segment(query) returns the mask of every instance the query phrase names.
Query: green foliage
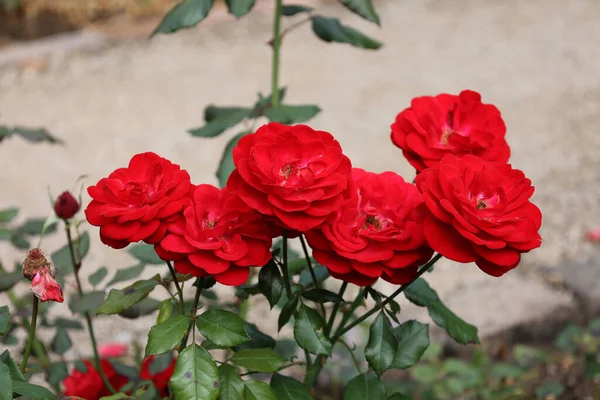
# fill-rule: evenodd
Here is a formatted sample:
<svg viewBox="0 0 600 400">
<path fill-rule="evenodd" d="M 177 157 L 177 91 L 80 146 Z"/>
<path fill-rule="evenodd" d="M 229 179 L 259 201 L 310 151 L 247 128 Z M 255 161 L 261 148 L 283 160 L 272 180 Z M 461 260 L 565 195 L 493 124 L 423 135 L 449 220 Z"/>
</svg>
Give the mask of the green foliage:
<svg viewBox="0 0 600 400">
<path fill-rule="evenodd" d="M 134 245 L 128 247 L 128 253 L 140 261 L 140 263 L 146 264 L 159 265 L 165 265 L 165 261 L 161 260 L 156 253 L 153 246 L 145 243 L 142 243 Z"/>
<path fill-rule="evenodd" d="M 314 33 L 322 40 L 328 42 L 346 43 L 356 47 L 372 50 L 377 50 L 382 46 L 381 42 L 371 38 L 355 29 L 346 25 L 343 25 L 337 18 L 333 18 L 321 16 L 312 16 L 312 28 Z"/>
<path fill-rule="evenodd" d="M 219 372 L 216 364 L 211 355 L 206 350 L 195 344 L 191 344 L 182 351 L 178 356 L 174 372 L 169 382 L 175 398 L 188 399 L 197 399 L 216 400 L 220 393 Z"/>
<path fill-rule="evenodd" d="M 151 36 L 161 33 L 166 34 L 173 33 L 181 29 L 190 28 L 196 25 L 206 18 L 213 5 L 213 0 L 183 0 L 172 8 L 163 18 L 157 27 L 153 32 Z"/>
<path fill-rule="evenodd" d="M 314 289 L 311 289 L 307 291 L 302 293 L 302 296 L 306 299 L 319 303 L 325 303 L 329 302 L 336 303 L 340 303 L 344 302 L 344 299 L 336 293 L 327 290 L 325 289 L 318 288 Z"/>
<path fill-rule="evenodd" d="M 244 396 L 244 400 L 277 400 L 273 391 L 269 385 L 263 382 L 252 379 L 245 381 Z"/>
<path fill-rule="evenodd" d="M 270 384 L 276 399 L 279 400 L 313 400 L 310 390 L 307 386 L 292 378 L 283 375 L 275 374 L 272 378 Z"/>
<path fill-rule="evenodd" d="M 209 340 L 219 346 L 229 347 L 241 344 L 251 339 L 245 329 L 244 322 L 240 317 L 229 311 L 215 309 L 211 309 L 197 317 L 196 322 L 199 331 Z"/>
<path fill-rule="evenodd" d="M 166 321 L 151 328 L 148 335 L 148 342 L 145 349 L 145 358 L 151 355 L 162 354 L 168 352 L 174 349 L 180 344 L 190 325 L 191 321 L 189 317 L 180 315 L 175 315 Z"/>
<path fill-rule="evenodd" d="M 294 323 L 294 337 L 300 347 L 313 354 L 322 355 L 331 355 L 332 345 L 329 339 L 320 331 L 322 328 L 322 322 L 317 322 L 314 317 L 311 319 L 311 311 L 315 311 L 303 305 L 301 305 Z"/>
<path fill-rule="evenodd" d="M 292 124 L 305 122 L 313 118 L 321 111 L 319 107 L 315 105 L 298 105 L 294 106 L 290 105 L 281 105 L 274 108 L 269 108 L 265 110 L 264 114 L 270 121 L 285 124 Z"/>
<path fill-rule="evenodd" d="M 94 291 L 86 293 L 80 297 L 79 295 L 75 294 L 72 296 L 69 302 L 69 307 L 73 313 L 84 314 L 88 313 L 91 315 L 95 315 L 98 309 L 103 303 L 105 294 L 104 291 Z"/>
<path fill-rule="evenodd" d="M 279 302 L 283 289 L 283 279 L 278 267 L 272 259 L 267 265 L 262 268 L 259 273 L 259 288 L 270 304 L 271 309 Z"/>
<path fill-rule="evenodd" d="M 89 274 L 88 280 L 93 286 L 97 286 L 107 275 L 108 271 L 106 267 L 102 267 L 100 268 L 90 275 Z"/>
<path fill-rule="evenodd" d="M 269 373 L 275 372 L 285 365 L 286 359 L 280 355 L 274 352 L 271 348 L 257 349 L 243 349 L 239 351 L 232 357 L 231 362 L 240 367 L 248 369 L 246 370 Z"/>
<path fill-rule="evenodd" d="M 312 12 L 313 8 L 301 5 L 284 5 L 282 8 L 282 15 L 285 16 L 290 17 L 296 15 L 300 13 L 307 13 Z"/>
<path fill-rule="evenodd" d="M 370 329 L 368 342 L 365 349 L 365 356 L 370 366 L 375 372 L 379 376 L 392 365 L 398 346 L 398 342 L 391 324 L 389 320 L 384 312 L 380 312 L 371 325 Z"/>
<path fill-rule="evenodd" d="M 253 7 L 255 3 L 255 0 L 226 0 L 227 8 L 228 6 L 229 13 L 239 18 L 247 14 Z"/>
<path fill-rule="evenodd" d="M 65 354 L 72 346 L 72 342 L 67 331 L 64 329 L 58 329 L 52 341 L 51 346 L 52 351 L 61 356 Z"/>
<path fill-rule="evenodd" d="M 344 391 L 343 400 L 377 400 L 386 399 L 387 397 L 386 389 L 383 383 L 375 377 L 366 374 L 362 374 L 351 380 L 347 385 Z"/>
<path fill-rule="evenodd" d="M 340 0 L 343 5 L 363 18 L 380 26 L 380 20 L 375 10 L 371 0 Z"/>
<path fill-rule="evenodd" d="M 219 367 L 219 378 L 221 387 L 220 400 L 243 400 L 245 387 L 244 383 L 239 374 L 239 371 L 234 367 L 228 364 L 224 364 Z"/>
<path fill-rule="evenodd" d="M 0 306 L 0 336 L 3 336 L 7 334 L 9 330 L 10 324 L 10 315 L 9 310 L 7 306 Z"/>
<path fill-rule="evenodd" d="M 11 137 L 13 135 L 17 135 L 29 142 L 36 143 L 43 142 L 47 142 L 51 144 L 63 144 L 62 140 L 54 136 L 44 128 L 34 128 L 16 127 L 12 127 L 0 126 L 0 139 L 7 138 Z"/>
<path fill-rule="evenodd" d="M 151 279 L 138 281 L 131 285 L 121 290 L 115 289 L 111 289 L 107 298 L 100 306 L 97 311 L 98 314 L 116 314 L 146 298 L 159 282 L 161 276 L 157 275 Z"/>
<path fill-rule="evenodd" d="M 106 286 L 114 285 L 116 283 L 133 279 L 139 276 L 143 271 L 146 265 L 142 263 L 131 267 L 117 270 L 116 274 L 110 282 Z"/>
<path fill-rule="evenodd" d="M 224 149 L 218 168 L 216 172 L 216 176 L 219 182 L 219 187 L 224 188 L 231 173 L 235 168 L 233 161 L 232 151 L 242 137 L 248 134 L 248 132 L 241 132 L 230 139 Z"/>
</svg>

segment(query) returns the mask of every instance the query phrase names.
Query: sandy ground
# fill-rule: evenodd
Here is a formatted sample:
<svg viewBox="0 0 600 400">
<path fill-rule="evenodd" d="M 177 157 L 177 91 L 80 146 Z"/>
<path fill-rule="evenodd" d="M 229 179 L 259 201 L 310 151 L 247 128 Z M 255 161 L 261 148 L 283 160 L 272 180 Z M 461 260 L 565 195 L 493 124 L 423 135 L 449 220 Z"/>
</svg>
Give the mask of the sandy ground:
<svg viewBox="0 0 600 400">
<path fill-rule="evenodd" d="M 600 225 L 600 134 L 600 23 L 600 2 L 593 0 L 508 0 L 500 2 L 492 0 L 393 0 L 377 2 L 383 29 L 361 21 L 337 5 L 321 7 L 322 14 L 337 16 L 384 42 L 385 46 L 376 53 L 318 41 L 306 25 L 286 37 L 282 57 L 282 83 L 288 86 L 287 102 L 294 104 L 316 103 L 324 110 L 310 125 L 334 133 L 355 165 L 373 171 L 395 170 L 411 181 L 414 173 L 389 139 L 389 124 L 414 96 L 458 92 L 466 87 L 481 92 L 485 101 L 497 105 L 506 120 L 513 165 L 524 170 L 537 187 L 534 200 L 543 211 L 543 247 L 525 256 L 522 266 L 511 274 L 521 274 L 571 258 L 581 258 L 599 251 L 583 241 L 583 232 Z M 222 105 L 250 105 L 260 92 L 270 92 L 270 48 L 264 43 L 270 38 L 271 20 L 265 12 L 255 12 L 237 22 L 230 18 L 215 20 L 187 32 L 145 40 L 123 40 L 98 50 L 51 58 L 45 72 L 21 71 L 11 67 L 0 68 L 0 124 L 44 126 L 66 141 L 66 146 L 31 145 L 15 139 L 0 144 L 0 207 L 20 204 L 24 215 L 48 214 L 47 185 L 56 193 L 70 187 L 80 174 L 88 174 L 86 182 L 93 183 L 116 168 L 125 165 L 134 153 L 153 150 L 188 169 L 196 183 L 216 183 L 214 173 L 224 143 L 238 131 L 233 130 L 214 140 L 192 138 L 185 130 L 202 124 L 202 108 L 211 103 Z M 490 279 L 473 266 L 445 262 L 428 278 L 442 295 Z M 102 264 L 114 269 L 133 263 L 126 253 L 100 246 L 95 228 L 89 229 L 95 241 L 84 268 L 89 274 Z M 123 322 L 101 320 L 101 342 L 131 329 L 143 336 L 148 325 L 123 326 Z M 2 245 L 2 258 L 8 261 L 23 256 Z M 46 241 L 49 250 L 61 246 L 62 236 Z M 158 268 L 148 267 L 146 274 L 157 273 Z M 267 319 L 269 327 L 275 325 L 274 319 Z"/>
</svg>

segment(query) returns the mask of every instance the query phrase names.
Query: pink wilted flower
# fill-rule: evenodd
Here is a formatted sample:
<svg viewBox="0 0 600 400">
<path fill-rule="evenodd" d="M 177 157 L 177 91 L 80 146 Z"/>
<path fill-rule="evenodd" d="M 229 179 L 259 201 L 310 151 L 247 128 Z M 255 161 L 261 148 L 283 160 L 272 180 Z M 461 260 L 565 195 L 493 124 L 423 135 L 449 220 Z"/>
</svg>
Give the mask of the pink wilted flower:
<svg viewBox="0 0 600 400">
<path fill-rule="evenodd" d="M 586 232 L 585 237 L 587 241 L 594 242 L 600 242 L 600 228 L 596 228 L 596 229 Z"/>
<path fill-rule="evenodd" d="M 127 344 L 115 342 L 109 343 L 102 345 L 98 346 L 98 351 L 101 358 L 110 358 L 121 357 L 127 354 L 128 347 Z"/>
<path fill-rule="evenodd" d="M 58 283 L 54 278 L 54 267 L 39 248 L 33 248 L 28 254 L 23 263 L 23 275 L 32 281 L 30 288 L 33 293 L 43 302 L 50 301 L 54 301 L 62 303 L 64 301 L 62 289 Z"/>
</svg>

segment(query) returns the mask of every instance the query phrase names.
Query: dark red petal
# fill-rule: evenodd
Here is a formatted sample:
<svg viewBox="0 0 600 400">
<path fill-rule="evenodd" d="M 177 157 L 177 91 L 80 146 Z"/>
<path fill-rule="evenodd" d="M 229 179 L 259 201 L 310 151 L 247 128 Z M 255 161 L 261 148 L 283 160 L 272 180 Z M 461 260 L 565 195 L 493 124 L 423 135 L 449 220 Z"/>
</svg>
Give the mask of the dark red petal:
<svg viewBox="0 0 600 400">
<path fill-rule="evenodd" d="M 425 220 L 424 227 L 424 231 L 426 239 L 430 247 L 445 257 L 454 261 L 466 263 L 475 261 L 478 257 L 472 248 L 472 244 L 463 237 L 454 229 L 450 226 L 439 221 L 432 216 L 428 216 Z"/>
<path fill-rule="evenodd" d="M 250 268 L 240 267 L 231 266 L 228 270 L 220 274 L 217 274 L 213 276 L 218 282 L 224 285 L 231 286 L 237 286 L 245 284 L 250 274 Z"/>
</svg>

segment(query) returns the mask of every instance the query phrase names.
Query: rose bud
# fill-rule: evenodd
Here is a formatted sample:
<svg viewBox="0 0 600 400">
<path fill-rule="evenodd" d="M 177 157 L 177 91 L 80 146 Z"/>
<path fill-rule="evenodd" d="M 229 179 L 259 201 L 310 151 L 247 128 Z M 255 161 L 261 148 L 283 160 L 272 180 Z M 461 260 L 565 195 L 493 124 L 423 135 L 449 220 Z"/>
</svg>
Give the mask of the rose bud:
<svg viewBox="0 0 600 400">
<path fill-rule="evenodd" d="M 22 270 L 23 276 L 30 280 L 33 280 L 36 274 L 41 271 L 47 269 L 51 269 L 52 265 L 40 248 L 35 248 L 30 250 L 26 258 L 23 262 L 22 266 Z"/>
<path fill-rule="evenodd" d="M 56 215 L 60 218 L 65 220 L 71 218 L 78 212 L 80 208 L 80 204 L 70 192 L 64 191 L 56 200 L 54 206 L 54 210 Z"/>
</svg>

